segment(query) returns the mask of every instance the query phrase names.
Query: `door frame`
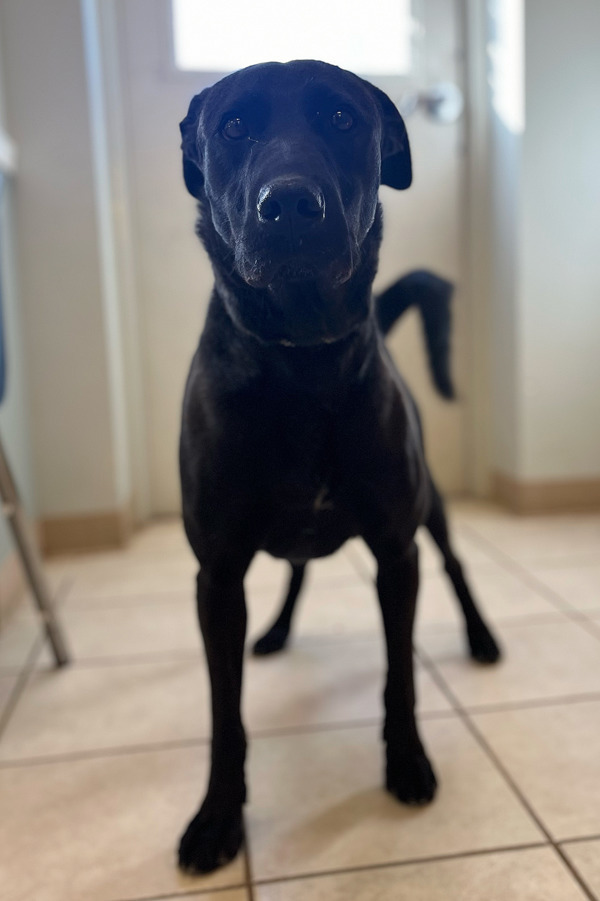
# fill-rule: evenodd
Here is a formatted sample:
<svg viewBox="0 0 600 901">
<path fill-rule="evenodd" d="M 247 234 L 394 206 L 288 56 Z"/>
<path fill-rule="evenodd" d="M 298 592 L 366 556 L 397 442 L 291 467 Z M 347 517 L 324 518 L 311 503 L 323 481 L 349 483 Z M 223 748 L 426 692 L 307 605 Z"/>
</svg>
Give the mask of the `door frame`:
<svg viewBox="0 0 600 901">
<path fill-rule="evenodd" d="M 103 303 L 109 343 L 108 364 L 113 400 L 119 415 L 113 414 L 114 441 L 120 448 L 120 466 L 131 493 L 131 516 L 135 525 L 141 524 L 151 516 L 149 471 L 146 444 L 146 426 L 142 352 L 140 338 L 140 318 L 137 284 L 137 261 L 128 182 L 127 127 L 121 92 L 123 81 L 117 34 L 116 4 L 123 0 L 80 0 L 80 7 L 88 88 L 90 127 L 92 142 L 99 252 L 102 280 Z"/>
<path fill-rule="evenodd" d="M 116 8 L 128 0 L 80 0 L 85 36 L 84 45 L 90 90 L 98 92 L 99 102 L 90 104 L 91 129 L 96 138 L 94 165 L 100 230 L 106 243 L 101 255 L 106 284 L 114 285 L 118 309 L 113 310 L 120 349 L 113 364 L 120 372 L 126 414 L 116 426 L 127 433 L 122 436 L 133 497 L 132 502 L 134 521 L 142 522 L 152 515 L 147 454 L 142 351 L 139 338 L 140 315 L 136 279 L 137 262 L 127 186 L 128 159 L 126 135 L 127 127 L 120 98 L 123 84 L 118 48 Z M 466 487 L 476 497 L 489 497 L 491 488 L 491 429 L 489 360 L 491 348 L 489 300 L 489 267 L 491 234 L 489 209 L 488 122 L 485 22 L 485 9 L 479 0 L 454 0 L 462 37 L 465 95 L 465 190 L 462 232 L 462 254 L 463 288 L 469 323 L 467 342 L 468 402 L 466 406 Z M 172 26 L 169 18 L 163 32 L 168 70 L 164 75 L 197 86 L 197 75 L 176 70 L 172 53 Z M 152 0 L 162 10 L 163 2 Z"/>
<path fill-rule="evenodd" d="M 465 277 L 465 293 L 469 318 L 468 350 L 470 357 L 468 366 L 470 399 L 467 409 L 467 455 L 468 459 L 467 484 L 473 496 L 488 499 L 492 494 L 492 461 L 493 457 L 492 434 L 493 417 L 491 407 L 491 360 L 493 336 L 491 332 L 491 271 L 492 237 L 490 196 L 488 59 L 486 25 L 486 4 L 478 0 L 458 0 L 463 31 L 465 103 L 465 217 L 463 225 L 463 270 Z"/>
</svg>

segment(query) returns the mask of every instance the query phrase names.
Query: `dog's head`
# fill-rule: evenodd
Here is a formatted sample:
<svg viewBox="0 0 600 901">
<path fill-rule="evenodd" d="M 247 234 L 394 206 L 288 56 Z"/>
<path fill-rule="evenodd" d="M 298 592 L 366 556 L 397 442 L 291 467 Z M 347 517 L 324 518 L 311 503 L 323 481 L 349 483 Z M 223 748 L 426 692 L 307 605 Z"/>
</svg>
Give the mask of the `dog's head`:
<svg viewBox="0 0 600 901">
<path fill-rule="evenodd" d="M 403 119 L 385 93 L 351 73 L 319 61 L 296 61 L 256 65 L 229 75 L 194 97 L 181 125 L 184 177 L 189 192 L 200 202 L 201 220 L 199 230 L 224 288 L 226 307 L 238 325 L 265 340 L 307 344 L 340 338 L 368 314 L 368 298 L 347 288 L 364 267 L 368 290 L 376 267 L 376 252 L 368 242 L 379 244 L 378 190 L 381 183 L 403 190 L 411 184 L 410 150 Z"/>
</svg>

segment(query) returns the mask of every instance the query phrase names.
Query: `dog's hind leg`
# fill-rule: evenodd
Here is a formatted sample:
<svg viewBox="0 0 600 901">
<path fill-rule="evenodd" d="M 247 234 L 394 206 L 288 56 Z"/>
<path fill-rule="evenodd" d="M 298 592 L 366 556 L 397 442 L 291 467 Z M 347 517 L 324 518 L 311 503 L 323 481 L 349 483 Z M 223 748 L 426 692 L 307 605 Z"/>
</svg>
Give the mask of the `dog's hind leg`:
<svg viewBox="0 0 600 901">
<path fill-rule="evenodd" d="M 452 584 L 465 618 L 467 637 L 471 656 L 480 663 L 495 663 L 501 655 L 499 647 L 477 608 L 464 574 L 462 566 L 454 553 L 450 543 L 446 516 L 442 499 L 432 480 L 431 482 L 431 506 L 428 518 L 425 523 L 426 527 L 443 555 L 445 568 Z"/>
<path fill-rule="evenodd" d="M 243 587 L 243 573 L 228 572 L 222 565 L 217 572 L 202 568 L 197 578 L 197 597 L 198 611 L 210 676 L 212 707 L 212 765 L 206 797 L 198 813 L 188 825 L 179 845 L 179 864 L 185 871 L 207 873 L 232 860 L 240 849 L 243 839 L 242 807 L 246 799 L 244 772 L 246 741 L 240 711 L 243 657 L 246 623 L 246 610 Z"/>
<path fill-rule="evenodd" d="M 292 565 L 292 573 L 286 597 L 280 612 L 276 619 L 264 635 L 255 642 L 252 650 L 255 655 L 262 656 L 274 653 L 283 649 L 286 645 L 290 630 L 292 618 L 305 575 L 305 564 L 297 565 Z"/>
</svg>

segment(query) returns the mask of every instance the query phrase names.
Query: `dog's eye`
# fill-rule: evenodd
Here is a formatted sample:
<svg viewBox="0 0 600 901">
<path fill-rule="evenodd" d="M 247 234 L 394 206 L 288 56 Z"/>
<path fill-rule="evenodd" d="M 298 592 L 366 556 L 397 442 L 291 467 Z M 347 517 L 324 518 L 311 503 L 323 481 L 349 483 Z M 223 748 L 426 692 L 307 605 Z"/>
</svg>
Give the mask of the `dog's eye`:
<svg viewBox="0 0 600 901">
<path fill-rule="evenodd" d="M 348 131 L 354 126 L 354 120 L 351 114 L 346 110 L 340 109 L 333 114 L 331 118 L 332 125 L 338 130 L 343 131 Z"/>
<path fill-rule="evenodd" d="M 222 129 L 222 132 L 225 137 L 231 140 L 239 140 L 248 137 L 249 133 L 249 129 L 243 120 L 237 116 L 226 121 Z"/>
</svg>

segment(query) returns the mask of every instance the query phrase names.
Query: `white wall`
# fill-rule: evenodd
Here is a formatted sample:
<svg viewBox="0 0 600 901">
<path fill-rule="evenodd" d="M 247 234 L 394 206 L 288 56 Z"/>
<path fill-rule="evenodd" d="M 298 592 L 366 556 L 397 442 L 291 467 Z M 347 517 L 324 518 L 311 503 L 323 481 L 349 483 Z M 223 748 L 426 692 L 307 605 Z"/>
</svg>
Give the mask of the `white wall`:
<svg viewBox="0 0 600 901">
<path fill-rule="evenodd" d="M 9 396 L 0 414 L 0 423 L 27 497 L 32 500 L 31 468 L 35 473 L 38 513 L 42 517 L 115 510 L 128 500 L 132 480 L 122 419 L 132 422 L 135 412 L 129 377 L 127 409 L 118 397 L 125 374 L 113 339 L 120 329 L 116 306 L 128 307 L 118 289 L 133 279 L 130 262 L 118 254 L 128 229 L 122 191 L 112 212 L 122 223 L 101 216 L 95 183 L 102 174 L 102 143 L 92 128 L 89 103 L 103 114 L 103 96 L 89 89 L 80 0 L 1 0 L 0 29 L 3 43 L 7 126 L 20 147 L 20 168 L 14 201 L 19 290 L 23 327 L 19 326 L 14 289 L 7 314 L 11 351 Z M 558 0 L 524 0 L 526 131 L 512 130 L 491 106 L 490 167 L 492 241 L 490 334 L 493 351 L 493 455 L 496 468 L 516 478 L 542 480 L 600 476 L 600 356 L 596 350 L 600 323 L 600 255 L 596 247 L 600 226 L 600 121 L 594 114 L 600 94 L 600 6 L 596 0 L 574 0 L 566 7 Z M 26 349 L 34 466 L 29 466 L 23 362 L 19 349 L 21 328 Z M 135 317 L 130 305 L 131 328 L 121 337 L 125 358 L 134 355 Z M 497 8 L 518 5 L 517 0 L 498 0 Z M 119 268 L 118 286 L 110 281 Z"/>
<path fill-rule="evenodd" d="M 127 501 L 130 488 L 119 454 L 108 338 L 111 328 L 106 305 L 106 286 L 95 189 L 97 150 L 92 141 L 87 78 L 79 0 L 3 0 L 0 10 L 0 26 L 4 40 L 8 128 L 20 148 L 20 167 L 15 195 L 20 287 L 23 306 L 31 405 L 32 435 L 39 515 L 45 517 L 116 510 Z"/>
<path fill-rule="evenodd" d="M 492 373 L 493 442 L 495 464 L 503 471 L 514 473 L 519 468 L 520 446 L 520 403 L 519 304 L 521 241 L 521 136 L 513 134 L 497 116 L 493 116 L 491 126 L 491 201 L 494 212 L 490 237 L 492 247 L 491 264 L 491 325 L 493 336 L 491 365 Z"/>
<path fill-rule="evenodd" d="M 523 143 L 521 312 L 522 346 L 522 443 L 519 473 L 525 479 L 587 478 L 600 476 L 600 7 L 599 0 L 526 0 L 526 130 Z"/>
<path fill-rule="evenodd" d="M 0 264 L 2 275 L 4 342 L 7 375 L 5 396 L 0 411 L 0 433 L 6 454 L 25 506 L 31 514 L 34 507 L 34 494 L 29 434 L 28 410 L 22 330 L 15 259 L 14 210 L 14 195 L 11 185 L 5 183 L 2 202 L 0 206 L 0 233 L 2 237 Z M 0 515 L 0 565 L 12 550 L 14 546 L 4 517 Z M 4 104 L 4 80 L 2 47 L 0 44 L 0 126 L 6 129 L 6 118 Z"/>
<path fill-rule="evenodd" d="M 493 46 L 503 19 L 521 13 L 525 39 L 520 51 L 523 68 L 524 129 L 505 104 L 518 103 L 518 96 L 490 97 L 490 153 L 492 256 L 490 274 L 494 440 L 494 467 L 517 480 L 548 482 L 600 477 L 600 252 L 600 116 L 597 109 L 600 92 L 600 4 L 595 0 L 499 0 L 490 6 L 489 37 Z"/>
</svg>

